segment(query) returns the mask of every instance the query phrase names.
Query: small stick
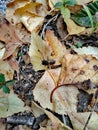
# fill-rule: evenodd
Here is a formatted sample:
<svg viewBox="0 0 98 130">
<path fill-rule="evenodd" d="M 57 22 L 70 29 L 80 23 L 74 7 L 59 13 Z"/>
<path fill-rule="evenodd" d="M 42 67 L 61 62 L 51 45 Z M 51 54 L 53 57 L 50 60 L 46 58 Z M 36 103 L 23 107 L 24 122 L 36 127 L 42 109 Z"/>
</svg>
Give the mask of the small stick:
<svg viewBox="0 0 98 130">
<path fill-rule="evenodd" d="M 86 130 L 88 124 L 95 109 L 95 107 L 97 103 L 98 93 L 98 89 L 95 94 L 95 101 L 92 108 L 88 118 L 83 129 L 84 130 Z"/>
<path fill-rule="evenodd" d="M 49 20 L 44 26 L 41 34 L 41 37 L 44 38 L 45 34 L 45 30 L 48 24 L 58 17 L 58 14 L 56 15 Z"/>
</svg>

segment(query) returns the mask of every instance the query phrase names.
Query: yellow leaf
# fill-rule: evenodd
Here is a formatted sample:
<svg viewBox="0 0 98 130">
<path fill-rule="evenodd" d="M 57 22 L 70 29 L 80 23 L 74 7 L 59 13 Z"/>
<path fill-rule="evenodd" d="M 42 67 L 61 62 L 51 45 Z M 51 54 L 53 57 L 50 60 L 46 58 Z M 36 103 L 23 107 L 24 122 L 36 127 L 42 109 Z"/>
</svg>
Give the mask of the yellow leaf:
<svg viewBox="0 0 98 130">
<path fill-rule="evenodd" d="M 82 33 L 84 30 L 85 32 L 85 27 L 81 27 L 74 23 L 74 21 L 70 19 L 64 19 L 65 23 L 67 24 L 67 28 L 69 35 L 72 35 Z"/>
<path fill-rule="evenodd" d="M 33 32 L 31 31 L 36 31 L 40 30 L 40 28 L 44 20 L 45 15 L 46 17 L 47 12 L 46 8 L 40 3 L 36 2 L 30 2 L 28 3 L 24 6 L 20 8 L 16 9 L 14 14 L 18 16 L 20 20 L 25 26 L 28 30 L 28 31 Z"/>
<path fill-rule="evenodd" d="M 40 30 L 40 28 L 44 20 L 44 17 L 42 17 L 38 15 L 34 14 L 26 13 L 26 15 L 23 15 L 20 19 L 21 21 L 25 26 L 28 30 L 28 31 L 32 32 L 33 31 L 38 32 L 36 31 Z"/>
<path fill-rule="evenodd" d="M 42 5 L 40 3 L 34 2 L 30 2 L 28 3 L 22 7 L 18 8 L 19 9 L 16 9 L 14 14 L 16 15 L 20 15 L 20 16 L 24 15 L 27 11 L 35 13 L 33 12 L 36 12 L 36 7 L 40 7 Z"/>
<path fill-rule="evenodd" d="M 29 50 L 29 54 L 31 59 L 31 63 L 33 64 L 35 70 L 40 70 L 49 68 L 47 67 L 49 66 L 42 65 L 42 61 L 45 60 L 55 60 L 55 65 L 60 65 L 62 60 L 62 58 L 65 54 L 66 50 L 65 46 L 61 44 L 61 43 L 57 38 L 52 31 L 48 30 L 46 33 L 46 38 L 45 40 L 47 41 L 43 41 L 39 35 L 38 37 L 38 34 L 33 32 L 31 36 L 31 45 Z"/>
<path fill-rule="evenodd" d="M 42 61 L 45 60 L 47 60 L 50 56 L 51 53 L 48 45 L 46 44 L 48 43 L 43 42 L 43 41 L 40 36 L 36 33 L 32 32 L 31 39 L 31 44 L 29 50 L 29 54 L 31 59 L 31 63 L 32 63 L 35 70 L 37 71 L 38 70 L 42 70 L 47 68 L 47 66 L 42 65 Z"/>
</svg>

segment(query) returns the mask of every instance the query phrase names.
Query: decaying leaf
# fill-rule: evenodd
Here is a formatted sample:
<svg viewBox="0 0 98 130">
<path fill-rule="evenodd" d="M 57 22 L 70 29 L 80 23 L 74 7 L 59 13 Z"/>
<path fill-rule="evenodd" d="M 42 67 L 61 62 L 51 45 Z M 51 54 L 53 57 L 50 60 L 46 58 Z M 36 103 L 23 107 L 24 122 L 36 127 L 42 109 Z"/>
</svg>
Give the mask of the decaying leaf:
<svg viewBox="0 0 98 130">
<path fill-rule="evenodd" d="M 83 82 L 85 80 L 90 79 L 94 84 L 98 84 L 98 79 L 97 81 L 98 75 L 98 70 L 96 70 L 95 71 L 94 66 L 98 66 L 98 60 L 97 60 L 91 56 L 89 55 L 80 55 L 82 56 L 74 55 L 73 56 L 69 54 L 67 55 L 66 56 L 66 61 L 67 59 L 66 64 L 67 65 L 66 68 L 67 66 L 66 74 L 65 78 L 64 83 L 70 83 L 79 82 Z"/>
<path fill-rule="evenodd" d="M 64 20 L 67 26 L 67 28 L 69 35 L 72 35 L 82 33 L 84 30 L 85 32 L 85 27 L 81 27 L 76 24 L 75 23 L 74 21 L 69 18 L 69 19 L 64 18 Z"/>
<path fill-rule="evenodd" d="M 21 21 L 26 27 L 31 33 L 33 30 L 38 31 L 38 30 L 42 24 L 44 20 L 44 18 L 46 14 L 47 10 L 45 9 L 41 3 L 35 2 L 30 2 L 28 3 L 24 6 L 15 10 L 15 15 L 19 16 L 19 17 Z"/>
<path fill-rule="evenodd" d="M 90 113 L 88 112 L 84 112 L 86 113 L 71 113 L 67 114 L 69 115 L 74 129 L 77 130 L 83 130 L 86 122 L 88 118 Z M 86 130 L 97 130 L 98 128 L 98 117 L 97 113 L 93 112 L 93 113 L 90 120 L 89 121 L 88 125 L 87 126 Z"/>
<path fill-rule="evenodd" d="M 7 4 L 6 17 L 7 20 L 11 23 L 15 25 L 20 22 L 20 20 L 18 16 L 14 15 L 15 10 L 24 6 L 29 2 L 32 0 L 27 0 L 29 1 L 25 0 L 15 0 L 11 1 L 11 2 Z"/>
<path fill-rule="evenodd" d="M 31 38 L 31 44 L 29 50 L 29 54 L 31 59 L 31 63 L 32 63 L 35 70 L 42 70 L 47 68 L 47 66 L 42 65 L 42 61 L 45 60 L 47 60 L 50 56 L 51 52 L 47 44 L 44 42 L 43 41 L 40 36 L 39 37 L 37 33 L 32 33 Z"/>
<path fill-rule="evenodd" d="M 52 99 L 53 97 L 53 103 L 50 102 L 50 95 L 52 91 L 57 85 L 58 80 L 60 75 L 60 67 L 59 69 L 53 70 L 49 70 L 45 72 L 45 73 L 36 86 L 33 92 L 35 100 L 39 102 L 40 103 L 42 107 L 51 109 L 52 110 L 61 114 L 68 112 L 72 112 L 70 111 L 76 112 L 77 107 L 76 109 L 77 100 L 78 88 L 75 86 L 70 86 L 70 87 L 65 85 L 65 87 L 58 88 L 54 93 Z M 94 84 L 98 84 L 98 69 L 94 69 L 94 66 L 98 66 L 98 60 L 97 60 L 91 56 L 85 55 L 81 56 L 75 55 L 67 54 L 65 55 L 66 59 L 66 68 L 65 72 L 63 70 L 63 72 L 65 75 L 66 76 L 61 78 L 63 78 L 63 80 L 62 84 L 70 84 L 80 82 L 84 82 L 82 81 L 86 80 L 90 79 Z M 72 96 L 72 100 L 71 98 Z"/>
<path fill-rule="evenodd" d="M 32 0 L 27 0 L 29 1 L 25 0 L 20 0 L 22 1 L 18 0 L 15 0 L 13 1 L 7 5 L 6 18 L 6 19 L 16 27 L 15 30 L 18 36 L 23 43 L 30 43 L 30 36 L 31 34 L 30 33 L 21 22 L 20 19 L 21 18 L 17 15 L 15 15 L 15 10 L 17 10 L 19 8 L 23 7 Z"/>
<path fill-rule="evenodd" d="M 19 8 L 18 7 L 15 11 L 15 14 L 22 16 L 27 12 L 33 12 L 34 13 L 35 12 L 36 14 L 36 8 L 41 6 L 41 4 L 37 2 L 30 2 L 28 3 L 27 3 L 23 6 Z"/>
<path fill-rule="evenodd" d="M 45 113 L 48 116 L 49 119 L 47 119 L 47 123 L 45 124 L 44 128 L 49 129 L 49 128 L 54 130 L 73 130 L 66 125 L 62 123 L 55 115 L 53 115 L 54 114 L 42 108 L 36 104 L 35 102 L 32 102 L 32 110 L 34 115 L 36 115 L 36 114 L 34 114 L 34 113 L 37 113 L 40 112 L 40 114 Z M 44 126 L 40 124 L 40 126 Z M 40 130 L 42 129 L 40 128 Z M 47 126 L 45 127 L 45 126 Z M 35 112 L 34 112 L 35 111 Z M 38 114 L 37 114 L 38 115 Z M 43 129 L 42 130 L 43 130 Z"/>
<path fill-rule="evenodd" d="M 6 80 L 12 80 L 13 78 L 14 71 L 9 64 L 8 61 L 4 61 L 0 59 L 0 73 L 3 73 L 5 76 Z"/>
<path fill-rule="evenodd" d="M 62 44 L 61 43 L 54 34 L 51 30 L 47 30 L 46 33 L 46 41 L 48 42 L 50 49 L 51 47 L 52 53 L 52 57 L 56 62 L 56 64 L 61 64 L 62 59 L 65 54 L 66 50 L 66 47 Z"/>
<path fill-rule="evenodd" d="M 43 17 L 39 15 L 29 13 L 25 13 L 27 14 L 23 16 L 20 18 L 21 21 L 30 32 L 35 31 L 33 30 L 38 31 L 39 30 L 44 20 L 44 17 Z"/>
<path fill-rule="evenodd" d="M 0 40 L 4 42 L 5 42 L 5 44 L 6 50 L 4 54 L 3 59 L 5 59 L 9 57 L 15 52 L 16 48 L 20 46 L 22 43 L 16 33 L 15 30 L 14 26 L 12 26 L 5 18 L 4 20 L 1 24 L 0 22 Z"/>
<path fill-rule="evenodd" d="M 50 70 L 45 72 L 45 73 L 36 86 L 33 92 L 34 94 L 34 99 L 40 103 L 43 108 L 48 108 L 60 114 L 66 114 L 68 112 L 72 112 L 70 111 L 76 112 L 77 110 L 76 106 L 77 102 L 77 95 L 79 92 L 76 87 L 70 86 L 72 87 L 66 87 L 68 86 L 64 87 L 66 86 L 60 88 L 56 90 L 53 96 L 53 101 L 51 104 L 50 100 L 50 96 L 51 92 L 56 86 L 56 84 L 58 80 L 60 72 L 60 69 L 55 69 L 57 70 Z"/>
<path fill-rule="evenodd" d="M 30 110 L 29 109 L 28 107 L 24 107 L 24 102 L 20 99 L 17 97 L 18 96 L 13 93 L 11 93 L 6 97 L 0 97 L 0 117 L 4 117 L 2 118 L 7 117 L 13 115 L 15 113 L 22 112 L 26 110 Z"/>
<path fill-rule="evenodd" d="M 44 60 L 49 61 L 47 60 L 52 60 L 52 58 L 55 62 L 55 65 L 60 65 L 62 60 L 62 58 L 65 54 L 66 50 L 65 46 L 61 44 L 61 43 L 57 38 L 52 31 L 48 30 L 46 33 L 46 41 L 43 41 L 40 36 L 37 35 L 39 34 L 33 33 L 32 32 L 31 41 L 31 45 L 29 50 L 29 54 L 31 59 L 31 61 L 33 65 L 35 70 L 40 70 L 49 68 L 47 67 L 49 66 L 42 65 L 42 61 Z"/>
<path fill-rule="evenodd" d="M 91 55 L 97 59 L 98 59 L 98 48 L 97 47 L 93 47 L 89 46 L 88 47 L 76 48 L 74 48 L 74 52 L 75 50 L 79 55 L 83 55 L 83 54 L 87 55 Z"/>
</svg>

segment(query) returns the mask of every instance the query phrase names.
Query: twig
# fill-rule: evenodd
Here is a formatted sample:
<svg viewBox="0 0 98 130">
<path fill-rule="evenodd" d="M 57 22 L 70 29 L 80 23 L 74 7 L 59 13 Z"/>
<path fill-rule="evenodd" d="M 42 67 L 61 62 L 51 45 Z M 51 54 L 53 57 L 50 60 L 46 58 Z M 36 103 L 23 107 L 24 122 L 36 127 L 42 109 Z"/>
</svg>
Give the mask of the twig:
<svg viewBox="0 0 98 130">
<path fill-rule="evenodd" d="M 97 103 L 98 93 L 98 89 L 95 94 L 95 101 L 92 108 L 88 118 L 83 129 L 84 130 L 86 130 L 88 124 L 95 109 L 95 107 Z"/>
<path fill-rule="evenodd" d="M 48 24 L 54 20 L 57 19 L 58 15 L 59 14 L 56 15 L 49 20 L 44 26 L 42 30 L 41 37 L 44 38 L 45 34 L 45 30 Z"/>
</svg>

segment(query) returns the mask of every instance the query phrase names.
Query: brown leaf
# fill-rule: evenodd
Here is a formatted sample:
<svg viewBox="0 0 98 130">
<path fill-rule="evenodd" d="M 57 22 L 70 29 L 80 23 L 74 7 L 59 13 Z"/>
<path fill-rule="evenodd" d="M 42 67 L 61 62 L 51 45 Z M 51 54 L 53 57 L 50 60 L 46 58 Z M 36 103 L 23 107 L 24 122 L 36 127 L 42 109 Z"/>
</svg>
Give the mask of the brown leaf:
<svg viewBox="0 0 98 130">
<path fill-rule="evenodd" d="M 68 83 L 83 82 L 85 80 L 91 79 L 90 80 L 93 82 L 91 83 L 98 84 L 98 79 L 97 81 L 98 77 L 98 71 L 95 71 L 94 68 L 95 65 L 98 66 L 98 60 L 97 60 L 90 55 L 83 55 L 81 56 L 77 55 L 73 55 L 70 54 L 66 55 L 66 61 L 67 67 L 66 74 L 65 78 L 64 83 Z"/>
<path fill-rule="evenodd" d="M 65 54 L 66 50 L 66 47 L 62 44 L 61 43 L 58 39 L 53 32 L 54 31 L 48 30 L 46 32 L 46 40 L 48 43 L 52 51 L 52 55 L 53 59 L 57 60 L 56 61 L 56 64 L 60 64 L 62 60 L 62 58 Z"/>
<path fill-rule="evenodd" d="M 14 71 L 9 64 L 8 61 L 4 61 L 0 59 L 0 73 L 3 73 L 5 76 L 6 80 L 12 80 L 13 78 Z"/>
<path fill-rule="evenodd" d="M 12 56 L 11 56 L 7 59 L 9 63 L 13 70 L 17 70 L 15 71 L 19 72 L 19 68 L 18 63 L 15 57 L 14 56 L 13 54 Z"/>
<path fill-rule="evenodd" d="M 22 43 L 18 37 L 15 31 L 14 25 L 13 27 L 5 18 L 4 20 L 1 24 L 0 22 L 0 40 L 6 43 L 5 44 L 6 49 L 5 53 L 3 57 L 3 59 L 5 59 L 12 55 L 15 51 L 17 47 L 21 46 Z"/>
</svg>

